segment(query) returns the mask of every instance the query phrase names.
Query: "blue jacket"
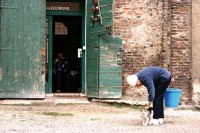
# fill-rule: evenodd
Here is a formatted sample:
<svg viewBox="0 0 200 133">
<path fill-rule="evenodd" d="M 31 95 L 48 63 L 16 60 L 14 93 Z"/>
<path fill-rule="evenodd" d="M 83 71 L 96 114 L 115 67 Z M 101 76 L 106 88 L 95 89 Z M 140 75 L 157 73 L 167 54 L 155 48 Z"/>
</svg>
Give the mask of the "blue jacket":
<svg viewBox="0 0 200 133">
<path fill-rule="evenodd" d="M 68 68 L 68 64 L 69 65 L 67 60 L 64 58 L 59 59 L 58 57 L 58 62 L 55 63 L 55 72 L 58 73 L 56 72 L 61 72 L 66 73 Z"/>
<path fill-rule="evenodd" d="M 136 74 L 141 83 L 146 87 L 149 95 L 148 96 L 148 101 L 149 101 L 153 102 L 155 95 L 156 88 L 159 84 L 160 82 L 164 81 L 169 80 L 170 76 L 171 78 L 171 73 L 165 69 L 160 67 L 150 66 L 152 67 L 147 67 L 143 69 L 137 73 Z"/>
</svg>

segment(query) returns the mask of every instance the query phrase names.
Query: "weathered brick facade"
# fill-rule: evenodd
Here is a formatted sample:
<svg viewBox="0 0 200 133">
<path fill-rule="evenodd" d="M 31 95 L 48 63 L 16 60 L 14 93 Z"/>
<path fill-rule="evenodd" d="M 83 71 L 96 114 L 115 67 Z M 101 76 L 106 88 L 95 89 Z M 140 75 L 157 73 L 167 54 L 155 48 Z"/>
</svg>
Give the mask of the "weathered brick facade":
<svg viewBox="0 0 200 133">
<path fill-rule="evenodd" d="M 127 84 L 126 79 L 127 75 L 132 74 L 136 72 L 146 66 L 160 66 L 164 67 L 168 69 L 172 72 L 173 76 L 173 80 L 170 85 L 170 87 L 178 88 L 182 90 L 181 103 L 187 103 L 191 101 L 191 66 L 192 62 L 191 47 L 191 7 L 190 9 L 191 2 L 188 0 L 125 0 L 115 0 L 114 23 L 114 34 L 121 36 L 124 42 L 123 43 L 123 96 L 126 97 L 126 96 L 135 100 L 147 100 L 146 95 L 146 89 L 140 90 L 134 88 L 130 88 Z"/>
<path fill-rule="evenodd" d="M 182 89 L 182 101 L 190 101 L 191 99 L 191 65 L 192 61 L 191 52 L 191 23 L 190 16 L 191 18 L 190 11 L 190 3 L 187 1 L 183 1 L 174 0 L 171 4 L 171 10 L 172 8 L 171 15 L 171 64 L 171 70 L 173 74 L 174 79 L 175 81 L 170 85 Z"/>
</svg>

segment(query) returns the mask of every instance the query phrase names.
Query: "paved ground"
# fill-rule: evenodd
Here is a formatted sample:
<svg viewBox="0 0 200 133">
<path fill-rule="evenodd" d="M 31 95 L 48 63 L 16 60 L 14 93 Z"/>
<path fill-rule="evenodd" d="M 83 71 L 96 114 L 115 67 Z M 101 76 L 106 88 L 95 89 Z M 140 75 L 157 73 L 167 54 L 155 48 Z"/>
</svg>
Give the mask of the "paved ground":
<svg viewBox="0 0 200 133">
<path fill-rule="evenodd" d="M 142 126 L 140 119 L 140 113 L 139 109 L 134 106 L 123 106 L 119 104 L 108 104 L 96 102 L 86 102 L 87 100 L 83 99 L 84 103 L 79 102 L 71 104 L 69 103 L 61 105 L 62 104 L 39 104 L 29 105 L 29 104 L 21 106 L 20 104 L 14 106 L 10 104 L 4 104 L 9 101 L 1 101 L 0 110 L 0 133 L 142 133 L 140 132 L 149 133 L 173 133 L 196 133 L 200 132 L 200 111 L 196 109 L 181 109 L 177 110 L 171 109 L 165 109 L 165 124 L 160 126 Z"/>
</svg>

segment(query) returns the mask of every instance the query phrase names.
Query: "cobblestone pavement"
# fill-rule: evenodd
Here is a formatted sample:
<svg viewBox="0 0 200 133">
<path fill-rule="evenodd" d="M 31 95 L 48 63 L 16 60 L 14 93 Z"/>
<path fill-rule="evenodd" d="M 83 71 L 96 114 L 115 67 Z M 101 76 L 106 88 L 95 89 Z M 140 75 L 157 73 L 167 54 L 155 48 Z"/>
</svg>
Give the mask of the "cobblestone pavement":
<svg viewBox="0 0 200 133">
<path fill-rule="evenodd" d="M 165 109 L 165 121 L 164 125 L 156 126 L 142 126 L 140 119 L 140 111 L 132 106 L 121 106 L 118 104 L 110 104 L 96 103 L 92 102 L 87 104 L 72 104 L 52 106 L 32 106 L 28 105 L 26 106 L 22 106 L 0 105 L 0 133 L 143 133 L 141 132 L 148 133 L 184 133 L 196 133 L 200 132 L 200 111 L 192 109 L 188 110 L 187 109 L 177 110 L 169 109 Z"/>
</svg>

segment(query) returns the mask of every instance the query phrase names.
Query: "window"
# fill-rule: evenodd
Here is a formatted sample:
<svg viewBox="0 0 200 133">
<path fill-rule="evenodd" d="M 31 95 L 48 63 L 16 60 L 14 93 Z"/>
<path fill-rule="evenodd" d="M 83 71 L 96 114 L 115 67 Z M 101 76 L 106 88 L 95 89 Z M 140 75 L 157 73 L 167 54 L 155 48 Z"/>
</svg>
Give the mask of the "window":
<svg viewBox="0 0 200 133">
<path fill-rule="evenodd" d="M 59 22 L 55 22 L 55 35 L 67 35 L 68 34 L 68 30 L 67 23 Z"/>
</svg>

